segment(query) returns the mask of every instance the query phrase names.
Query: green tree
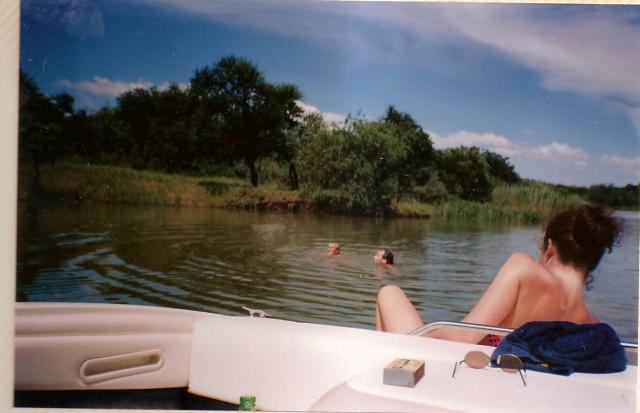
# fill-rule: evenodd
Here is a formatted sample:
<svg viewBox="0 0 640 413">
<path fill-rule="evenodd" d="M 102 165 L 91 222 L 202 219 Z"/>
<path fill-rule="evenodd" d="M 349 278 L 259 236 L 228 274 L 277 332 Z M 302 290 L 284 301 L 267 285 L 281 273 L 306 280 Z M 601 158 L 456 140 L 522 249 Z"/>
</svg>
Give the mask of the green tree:
<svg viewBox="0 0 640 413">
<path fill-rule="evenodd" d="M 52 99 L 57 108 L 66 116 L 71 116 L 74 112 L 74 102 L 75 100 L 73 96 L 67 93 L 61 93 L 63 94 L 55 95 Z"/>
<path fill-rule="evenodd" d="M 638 209 L 640 205 L 639 198 L 640 194 L 638 185 L 629 184 L 624 187 L 616 187 L 612 185 L 593 185 L 588 188 L 586 195 L 588 200 L 593 203 L 607 205 L 613 208 L 619 208 Z"/>
<path fill-rule="evenodd" d="M 192 100 L 189 94 L 173 83 L 167 90 L 160 91 L 154 88 L 148 90 L 138 89 L 124 93 L 118 97 L 117 115 L 125 126 L 125 133 L 129 141 L 124 143 L 125 154 L 128 147 L 131 158 L 130 161 L 133 167 L 173 172 L 189 171 L 201 155 L 202 151 L 195 129 Z"/>
<path fill-rule="evenodd" d="M 138 88 L 121 94 L 117 99 L 117 108 L 116 113 L 118 118 L 124 126 L 126 139 L 123 150 L 129 155 L 127 161 L 132 167 L 140 169 L 147 167 L 148 154 L 153 144 L 151 126 L 154 110 L 153 98 L 149 90 Z"/>
<path fill-rule="evenodd" d="M 147 139 L 151 144 L 147 151 L 149 167 L 156 170 L 162 170 L 168 172 L 175 172 L 190 171 L 193 167 L 194 162 L 201 157 L 200 144 L 197 137 L 192 119 L 192 106 L 191 99 L 187 92 L 180 89 L 177 85 L 173 84 L 167 90 L 161 91 L 154 89 L 150 91 L 153 104 L 153 112 L 151 116 L 149 127 L 152 135 Z"/>
<path fill-rule="evenodd" d="M 126 126 L 118 115 L 116 108 L 103 107 L 97 112 L 91 115 L 91 128 L 94 138 L 89 146 L 95 149 L 95 157 L 93 161 L 124 166 L 130 166 L 129 160 L 131 153 L 131 143 L 126 133 Z"/>
<path fill-rule="evenodd" d="M 44 163 L 53 163 L 62 157 L 66 148 L 63 141 L 64 114 L 52 99 L 41 92 L 33 79 L 20 69 L 19 100 L 19 155 L 20 159 L 33 161 L 35 178 L 34 185 L 38 188 L 40 177 L 40 166 Z"/>
<path fill-rule="evenodd" d="M 490 200 L 493 188 L 488 164 L 485 158 L 478 148 L 474 147 L 458 147 L 443 150 L 441 154 L 441 167 L 442 181 L 445 185 L 450 193 L 456 195 L 465 200 L 486 201 Z"/>
<path fill-rule="evenodd" d="M 515 171 L 514 166 L 510 163 L 508 157 L 504 157 L 499 154 L 486 150 L 482 153 L 488 165 L 491 176 L 498 180 L 510 184 L 517 183 L 521 180 L 519 176 Z"/>
<path fill-rule="evenodd" d="M 311 194 L 320 205 L 325 204 L 333 210 L 358 214 L 385 215 L 391 211 L 392 201 L 398 192 L 398 175 L 406 156 L 407 146 L 396 138 L 396 127 L 384 121 L 371 121 L 349 118 L 341 128 L 328 128 L 324 126 L 318 129 L 301 150 L 300 161 L 305 193 Z"/>
<path fill-rule="evenodd" d="M 94 161 L 99 148 L 98 145 L 97 136 L 94 125 L 93 117 L 83 110 L 80 110 L 66 119 L 64 131 L 65 139 L 71 144 L 72 152 L 83 157 L 86 162 Z"/>
<path fill-rule="evenodd" d="M 200 126 L 207 129 L 198 131 L 201 136 L 209 135 L 212 123 L 221 133 L 212 132 L 212 136 L 216 138 L 216 147 L 223 144 L 228 160 L 242 160 L 249 169 L 252 185 L 257 187 L 258 177 L 255 164 L 258 159 L 265 158 L 284 150 L 287 146 L 286 141 L 286 131 L 295 124 L 295 118 L 301 112 L 295 102 L 301 95 L 297 87 L 290 84 L 269 84 L 256 66 L 246 59 L 230 56 L 220 59 L 213 68 L 205 67 L 196 71 L 191 81 L 190 94 L 194 100 L 200 107 Z M 213 157 L 220 156 L 216 152 Z"/>
<path fill-rule="evenodd" d="M 278 151 L 277 159 L 288 163 L 288 181 L 290 190 L 298 190 L 300 185 L 300 180 L 297 165 L 299 161 L 299 155 L 306 144 L 317 134 L 324 128 L 322 116 L 318 113 L 311 113 L 303 116 L 300 122 L 287 130 L 285 144 L 283 148 Z"/>
<path fill-rule="evenodd" d="M 406 147 L 406 153 L 404 161 L 400 164 L 397 172 L 398 182 L 398 191 L 397 198 L 404 194 L 412 194 L 415 187 L 425 185 L 428 181 L 435 169 L 435 152 L 432 141 L 427 133 L 415 121 L 409 114 L 397 111 L 392 104 L 387 109 L 386 113 L 382 120 L 391 125 L 394 129 L 394 133 L 400 144 Z"/>
</svg>

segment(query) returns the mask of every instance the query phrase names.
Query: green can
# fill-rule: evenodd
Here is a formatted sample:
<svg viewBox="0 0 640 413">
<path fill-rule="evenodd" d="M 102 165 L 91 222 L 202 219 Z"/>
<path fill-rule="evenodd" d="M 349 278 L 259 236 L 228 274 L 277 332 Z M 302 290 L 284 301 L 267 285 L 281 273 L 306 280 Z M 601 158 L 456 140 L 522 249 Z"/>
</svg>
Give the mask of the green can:
<svg viewBox="0 0 640 413">
<path fill-rule="evenodd" d="M 238 411 L 255 411 L 256 409 L 256 397 L 252 395 L 244 395 L 240 397 L 239 407 Z"/>
</svg>

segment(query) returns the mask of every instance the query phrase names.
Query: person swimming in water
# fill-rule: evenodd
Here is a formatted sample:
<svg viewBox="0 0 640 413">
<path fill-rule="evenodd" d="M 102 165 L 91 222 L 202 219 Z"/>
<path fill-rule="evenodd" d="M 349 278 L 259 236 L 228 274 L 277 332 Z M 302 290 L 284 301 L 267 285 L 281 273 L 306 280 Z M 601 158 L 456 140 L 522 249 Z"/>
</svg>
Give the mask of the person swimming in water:
<svg viewBox="0 0 640 413">
<path fill-rule="evenodd" d="M 330 256 L 336 256 L 340 254 L 340 244 L 335 242 L 329 242 L 327 248 L 327 255 Z"/>
<path fill-rule="evenodd" d="M 394 255 L 389 249 L 385 248 L 384 249 L 377 251 L 375 255 L 373 256 L 373 260 L 374 264 L 384 266 L 392 266 L 394 263 Z"/>
<path fill-rule="evenodd" d="M 592 281 L 591 273 L 599 263 L 605 251 L 610 252 L 621 231 L 622 221 L 612 216 L 612 211 L 605 208 L 584 205 L 578 208 L 559 213 L 550 219 L 544 229 L 544 236 L 538 261 L 524 252 L 515 252 L 505 262 L 481 298 L 462 321 L 466 322 L 512 328 L 516 328 L 529 321 L 542 320 L 555 320 L 568 321 L 578 324 L 599 322 L 598 318 L 588 310 L 583 297 L 583 287 Z M 423 320 L 402 289 L 395 285 L 386 285 L 379 290 L 376 302 L 376 330 L 406 334 L 423 325 Z M 441 329 L 424 334 L 425 336 L 463 342 L 486 344 L 495 344 L 495 337 L 483 333 L 445 329 Z"/>
</svg>

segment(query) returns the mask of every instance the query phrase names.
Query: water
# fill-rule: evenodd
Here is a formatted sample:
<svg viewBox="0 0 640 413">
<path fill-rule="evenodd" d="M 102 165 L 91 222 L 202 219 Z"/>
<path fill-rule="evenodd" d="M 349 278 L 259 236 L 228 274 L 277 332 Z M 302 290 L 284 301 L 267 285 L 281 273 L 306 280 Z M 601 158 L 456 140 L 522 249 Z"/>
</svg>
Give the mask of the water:
<svg viewBox="0 0 640 413">
<path fill-rule="evenodd" d="M 540 227 L 432 222 L 428 220 L 359 218 L 326 215 L 259 213 L 217 210 L 96 205 L 84 206 L 52 205 L 30 211 L 20 203 L 18 224 L 17 301 L 103 302 L 153 305 L 237 315 L 245 313 L 243 306 L 265 310 L 275 317 L 292 320 L 373 329 L 374 325 L 375 294 L 382 283 L 396 283 L 405 290 L 426 321 L 461 319 L 479 298 L 505 259 L 514 251 L 525 251 L 537 257 L 541 238 Z M 586 292 L 586 300 L 591 310 L 615 328 L 623 340 L 637 342 L 638 307 L 638 213 L 623 213 L 626 223 L 621 245 L 604 258 L 596 272 L 592 291 Z M 397 264 L 389 271 L 375 267 L 371 260 L 376 250 L 388 246 L 394 253 Z M 341 242 L 342 256 L 326 258 L 326 244 L 331 241 Z"/>
</svg>

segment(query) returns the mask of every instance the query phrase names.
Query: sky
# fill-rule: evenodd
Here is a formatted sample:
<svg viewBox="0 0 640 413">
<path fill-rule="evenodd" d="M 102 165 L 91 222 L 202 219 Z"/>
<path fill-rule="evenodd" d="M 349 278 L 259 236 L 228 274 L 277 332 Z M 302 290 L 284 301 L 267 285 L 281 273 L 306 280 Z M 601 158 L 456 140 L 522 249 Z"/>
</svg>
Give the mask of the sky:
<svg viewBox="0 0 640 413">
<path fill-rule="evenodd" d="M 272 0 L 22 0 L 21 5 L 20 66 L 50 95 L 66 92 L 76 97 L 76 109 L 96 110 L 115 103 L 117 95 L 135 88 L 164 88 L 173 83 L 186 87 L 197 68 L 212 67 L 220 58 L 231 54 L 251 60 L 271 83 L 295 83 L 304 95 L 298 104 L 307 111 L 320 111 L 327 121 L 339 121 L 349 114 L 378 119 L 390 104 L 412 116 L 431 137 L 436 148 L 474 145 L 507 156 L 521 177 L 568 185 L 637 184 L 640 180 L 640 6 L 628 5 L 471 4 L 463 3 L 286 1 Z"/>
</svg>

